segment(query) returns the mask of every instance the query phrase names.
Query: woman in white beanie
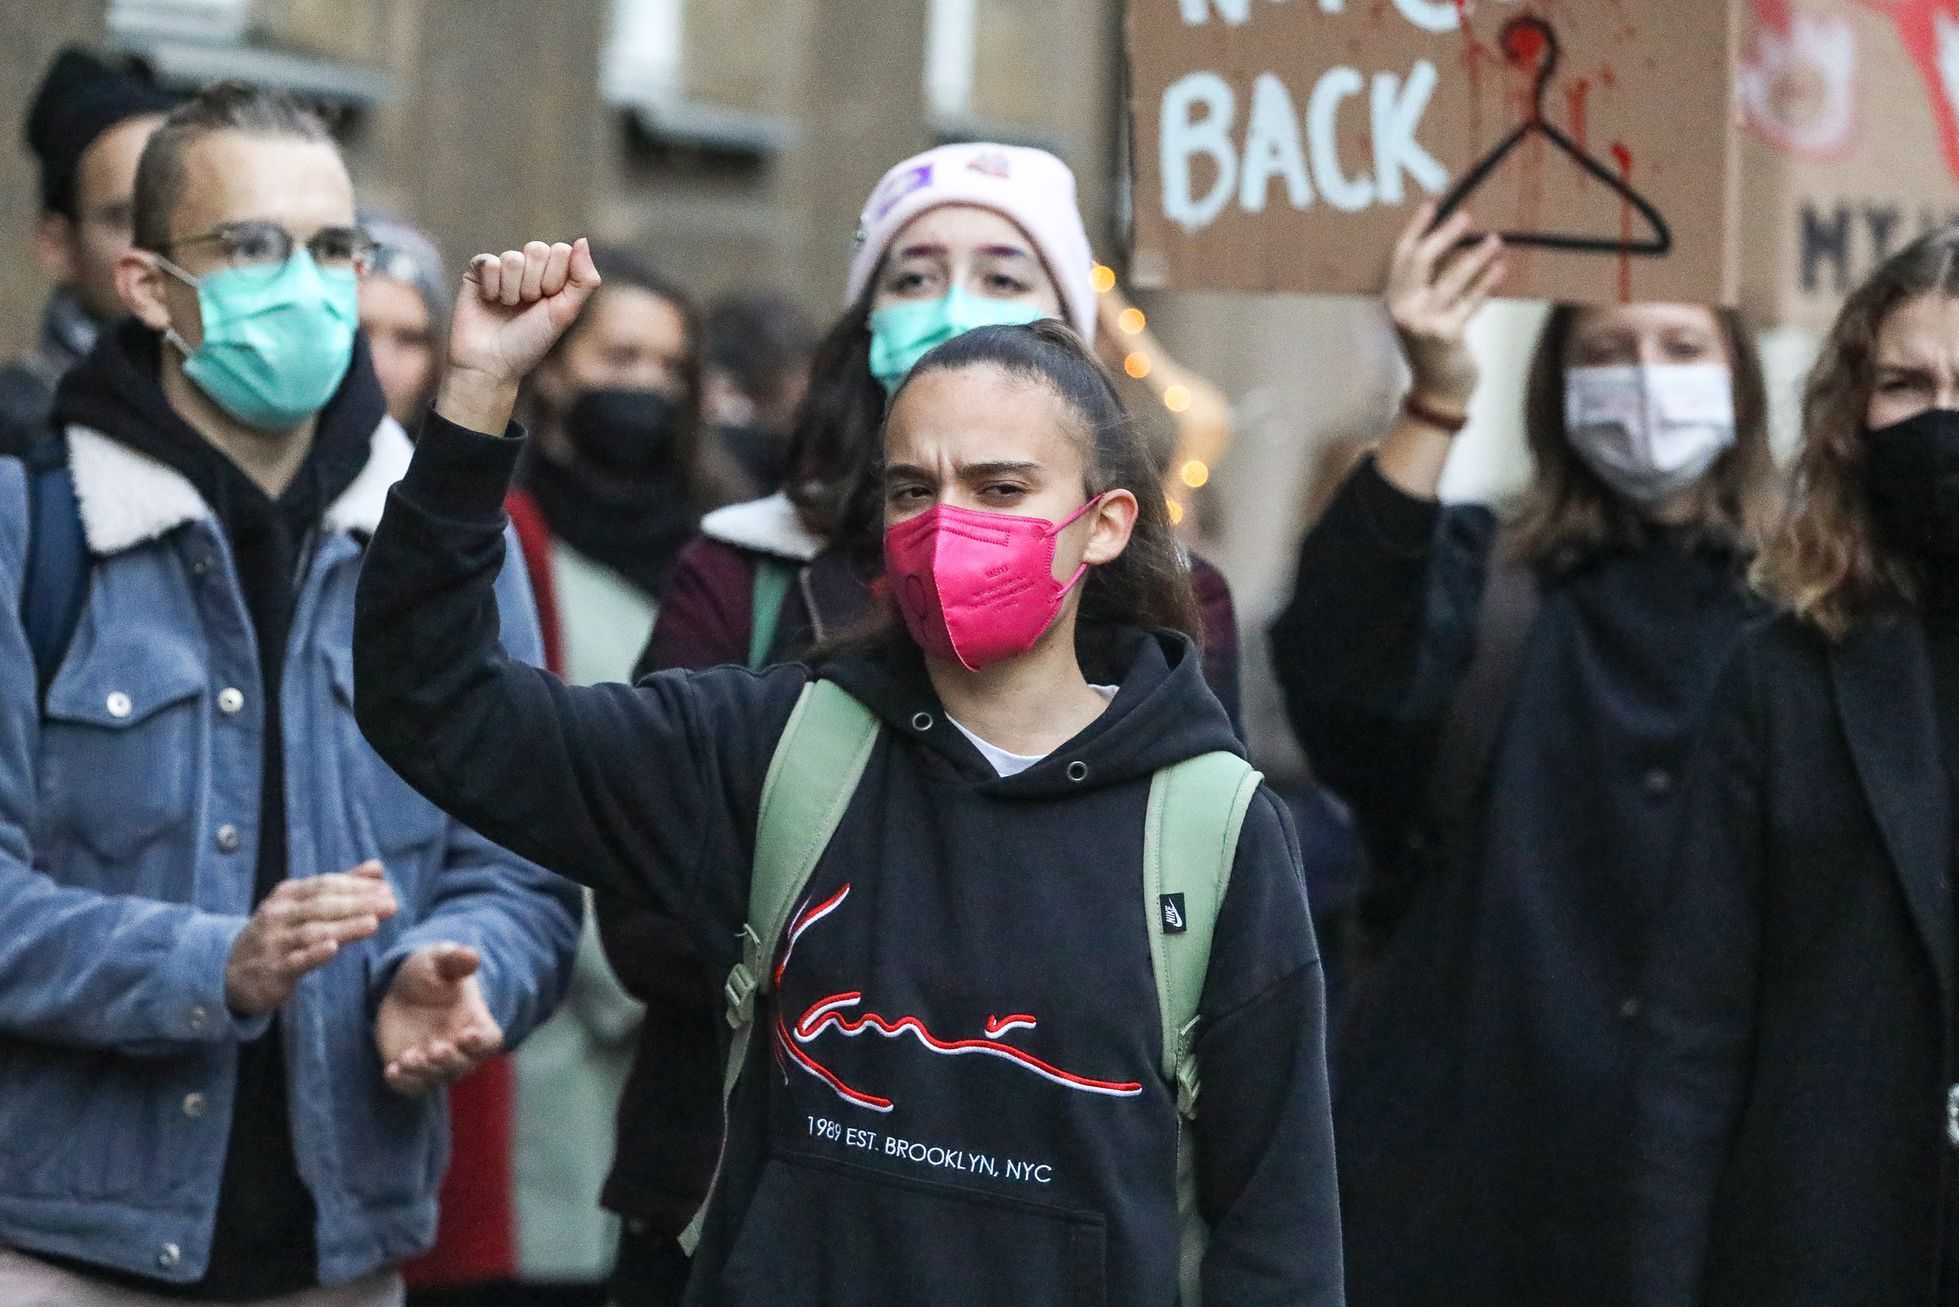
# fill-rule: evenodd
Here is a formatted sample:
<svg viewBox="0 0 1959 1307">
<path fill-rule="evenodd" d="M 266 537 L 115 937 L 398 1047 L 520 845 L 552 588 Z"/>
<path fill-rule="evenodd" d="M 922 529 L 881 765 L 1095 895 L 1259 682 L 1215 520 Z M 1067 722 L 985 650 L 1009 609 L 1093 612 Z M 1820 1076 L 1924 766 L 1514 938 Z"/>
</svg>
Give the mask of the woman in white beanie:
<svg viewBox="0 0 1959 1307">
<path fill-rule="evenodd" d="M 789 485 L 782 494 L 708 514 L 700 538 L 682 552 L 637 676 L 668 668 L 702 670 L 731 663 L 761 666 L 796 659 L 872 614 L 883 569 L 882 425 L 889 396 L 928 350 L 976 327 L 1058 318 L 1091 343 L 1096 331 L 1094 263 L 1070 168 L 1045 150 L 984 143 L 943 146 L 906 160 L 886 173 L 865 204 L 847 280 L 846 309 L 815 351 L 810 388 L 791 440 Z M 618 1302 L 677 1303 L 687 1268 L 675 1241 L 706 1193 L 719 1140 L 720 978 L 702 973 L 687 985 L 673 973 L 672 924 L 599 895 L 598 919 L 609 957 L 626 986 L 649 1005 L 620 1123 L 619 1152 L 604 1200 L 627 1221 L 615 1291 Z M 1237 642 L 1228 589 L 1217 570 L 1193 559 L 1193 578 L 1203 612 L 1205 676 L 1236 721 Z M 649 956 L 665 960 L 659 974 L 641 974 Z"/>
</svg>

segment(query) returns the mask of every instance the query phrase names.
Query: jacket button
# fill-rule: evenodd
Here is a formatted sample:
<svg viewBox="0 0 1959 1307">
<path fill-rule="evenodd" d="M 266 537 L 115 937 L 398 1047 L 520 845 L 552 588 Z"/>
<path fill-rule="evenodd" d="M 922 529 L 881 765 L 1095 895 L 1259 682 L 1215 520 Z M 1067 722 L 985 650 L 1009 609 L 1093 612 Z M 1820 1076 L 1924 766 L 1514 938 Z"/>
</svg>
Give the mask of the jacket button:
<svg viewBox="0 0 1959 1307">
<path fill-rule="evenodd" d="M 228 687 L 221 690 L 217 698 L 217 706 L 224 715 L 237 715 L 245 706 L 245 698 L 242 691 L 234 687 Z"/>
<path fill-rule="evenodd" d="M 186 1095 L 182 1102 L 182 1111 L 187 1118 L 194 1119 L 202 1118 L 208 1112 L 208 1100 L 202 1092 L 193 1092 Z"/>
<path fill-rule="evenodd" d="M 107 697 L 105 706 L 110 716 L 119 720 L 128 718 L 133 713 L 133 704 L 129 694 L 119 691 L 110 693 Z"/>
<path fill-rule="evenodd" d="M 210 1020 L 208 1010 L 199 1004 L 190 1008 L 187 1014 L 187 1024 L 191 1034 L 203 1034 L 209 1028 Z"/>
<path fill-rule="evenodd" d="M 227 823 L 218 828 L 215 835 L 215 844 L 219 851 L 225 853 L 235 852 L 241 845 L 241 837 L 239 831 L 234 825 Z"/>
<path fill-rule="evenodd" d="M 1656 768 L 1647 772 L 1643 779 L 1643 785 L 1648 795 L 1655 799 L 1663 798 L 1670 794 L 1674 787 L 1674 778 L 1671 772 L 1662 768 Z"/>
<path fill-rule="evenodd" d="M 181 1261 L 181 1249 L 175 1243 L 166 1243 L 159 1250 L 156 1259 L 157 1264 L 161 1269 L 170 1270 L 178 1266 Z"/>
</svg>

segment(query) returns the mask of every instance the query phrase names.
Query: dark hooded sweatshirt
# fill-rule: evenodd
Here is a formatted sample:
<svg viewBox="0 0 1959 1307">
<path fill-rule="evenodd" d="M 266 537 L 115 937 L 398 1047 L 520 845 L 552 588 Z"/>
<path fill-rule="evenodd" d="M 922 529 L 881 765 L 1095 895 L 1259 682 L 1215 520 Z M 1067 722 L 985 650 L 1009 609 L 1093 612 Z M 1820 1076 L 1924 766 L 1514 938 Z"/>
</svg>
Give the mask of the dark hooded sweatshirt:
<svg viewBox="0 0 1959 1307">
<path fill-rule="evenodd" d="M 222 527 L 255 635 L 261 668 L 265 739 L 259 830 L 283 833 L 286 824 L 279 686 L 301 578 L 310 562 L 322 515 L 365 467 L 386 404 L 363 344 L 345 379 L 318 419 L 311 449 L 285 492 L 276 500 L 266 495 L 238 466 L 191 428 L 168 402 L 159 380 L 160 336 L 131 318 L 99 337 L 92 352 L 63 379 L 54 415 L 60 426 L 81 425 L 159 461 L 186 478 L 210 507 Z M 243 1047 L 207 1274 L 193 1285 L 176 1285 L 76 1266 L 86 1274 L 131 1284 L 149 1294 L 204 1301 L 246 1301 L 286 1293 L 317 1283 L 315 1208 L 294 1158 L 287 1094 L 282 1024 L 276 1015 L 266 1034 Z M 253 901 L 265 899 L 290 873 L 288 843 L 269 836 L 260 840 Z"/>
<path fill-rule="evenodd" d="M 910 644 L 824 666 L 661 674 L 641 684 L 570 688 L 501 654 L 491 587 L 502 559 L 502 502 L 520 445 L 431 420 L 367 556 L 356 612 L 357 715 L 382 757 L 431 798 L 493 839 L 570 877 L 640 899 L 689 923 L 719 971 L 736 961 L 763 776 L 799 693 L 819 673 L 872 707 L 885 725 L 859 788 L 809 885 L 801 932 L 760 1023 L 732 1108 L 727 1166 L 713 1201 L 687 1302 L 778 1307 L 1069 1303 L 1169 1307 L 1176 1299 L 1178 1237 L 1174 1180 L 1179 1134 L 1173 1094 L 1160 1075 L 1161 1040 L 1141 889 L 1145 804 L 1154 771 L 1202 752 L 1239 748 L 1186 640 L 1127 632 L 1092 675 L 1121 685 L 1109 711 L 1050 758 L 1017 777 L 1000 779 L 947 719 Z M 1323 1052 L 1321 980 L 1294 841 L 1280 803 L 1261 791 L 1244 827 L 1200 1009 L 1204 1096 L 1194 1136 L 1201 1207 L 1213 1232 L 1203 1284 L 1207 1307 L 1340 1303 L 1341 1259 Z"/>
</svg>

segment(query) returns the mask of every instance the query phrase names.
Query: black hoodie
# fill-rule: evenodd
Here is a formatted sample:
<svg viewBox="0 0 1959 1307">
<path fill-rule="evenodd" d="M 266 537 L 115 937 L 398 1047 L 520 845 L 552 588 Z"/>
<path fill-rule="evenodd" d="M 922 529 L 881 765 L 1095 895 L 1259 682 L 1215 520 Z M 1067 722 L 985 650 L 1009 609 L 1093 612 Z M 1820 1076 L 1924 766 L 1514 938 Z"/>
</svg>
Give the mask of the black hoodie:
<svg viewBox="0 0 1959 1307">
<path fill-rule="evenodd" d="M 821 669 L 877 713 L 886 727 L 849 809 L 808 887 L 812 925 L 797 939 L 732 1107 L 727 1170 L 715 1196 L 687 1301 L 695 1305 L 1086 1304 L 1167 1307 L 1177 1299 L 1176 1106 L 1159 1072 L 1161 1043 L 1141 887 L 1145 804 L 1154 771 L 1202 752 L 1240 747 L 1184 639 L 1131 632 L 1114 642 L 1112 667 L 1089 670 L 1121 684 L 1110 711 L 1039 766 L 1000 779 L 946 718 L 910 645 Z M 763 774 L 810 669 L 659 674 L 637 686 L 568 687 L 501 654 L 491 587 L 502 559 L 502 499 L 520 446 L 432 419 L 367 556 L 356 610 L 357 715 L 382 757 L 438 804 L 512 850 L 590 885 L 635 896 L 692 924 L 718 971 L 736 960 Z M 1262 791 L 1245 824 L 1201 1006 L 1204 1095 L 1195 1134 L 1201 1205 L 1213 1232 L 1204 1274 L 1207 1307 L 1340 1303 L 1341 1258 L 1323 1048 L 1321 980 L 1294 840 L 1280 804 Z M 1030 1055 L 960 1056 L 940 1045 L 984 1040 Z"/>
</svg>

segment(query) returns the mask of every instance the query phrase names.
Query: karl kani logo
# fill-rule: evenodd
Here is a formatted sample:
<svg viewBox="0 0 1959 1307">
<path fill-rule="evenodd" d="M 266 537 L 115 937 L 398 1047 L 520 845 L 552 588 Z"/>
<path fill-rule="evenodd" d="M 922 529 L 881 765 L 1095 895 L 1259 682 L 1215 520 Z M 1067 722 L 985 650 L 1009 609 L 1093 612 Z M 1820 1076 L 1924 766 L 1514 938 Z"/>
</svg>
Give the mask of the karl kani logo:
<svg viewBox="0 0 1959 1307">
<path fill-rule="evenodd" d="M 1068 1090 L 1114 1097 L 1135 1097 L 1143 1091 L 1141 1083 L 1100 1080 L 1065 1071 L 1006 1041 L 1008 1036 L 1037 1028 L 1038 1018 L 1029 1014 L 991 1015 L 983 1024 L 983 1038 L 941 1039 L 917 1016 L 907 1015 L 891 1018 L 868 1012 L 856 1014 L 864 998 L 859 990 L 823 997 L 805 1010 L 792 1026 L 778 1010 L 773 1020 L 777 1054 L 819 1080 L 846 1102 L 881 1114 L 893 1110 L 893 1100 L 852 1087 L 815 1057 L 809 1047 L 829 1031 L 850 1039 L 870 1034 L 889 1040 L 911 1038 L 932 1054 L 948 1057 L 975 1055 L 999 1058 Z M 832 898 L 799 911 L 787 935 L 783 953 L 773 972 L 778 993 L 798 941 L 813 926 L 836 911 L 848 897 L 852 887 L 846 883 Z"/>
</svg>

